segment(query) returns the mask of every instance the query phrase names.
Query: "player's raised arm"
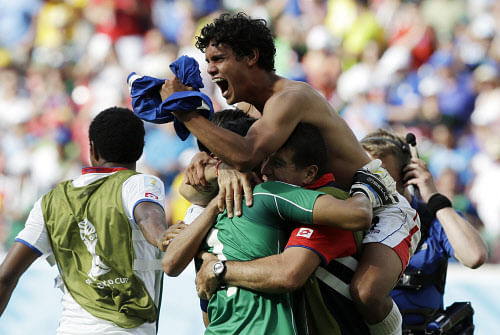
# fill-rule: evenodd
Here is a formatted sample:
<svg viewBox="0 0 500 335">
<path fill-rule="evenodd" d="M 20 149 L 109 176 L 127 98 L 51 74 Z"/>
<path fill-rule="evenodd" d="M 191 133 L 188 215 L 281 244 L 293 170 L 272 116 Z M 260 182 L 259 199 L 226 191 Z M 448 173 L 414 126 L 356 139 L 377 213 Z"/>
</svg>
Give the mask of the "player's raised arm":
<svg viewBox="0 0 500 335">
<path fill-rule="evenodd" d="M 268 100 L 263 116 L 254 123 L 245 136 L 241 136 L 230 131 L 215 126 L 198 113 L 194 112 L 182 113 L 177 111 L 175 114 L 197 138 L 201 142 L 213 153 L 226 163 L 242 171 L 248 171 L 254 168 L 263 161 L 266 157 L 280 148 L 300 121 L 300 114 L 299 110 L 303 100 L 300 94 L 285 92 L 280 92 Z"/>
</svg>

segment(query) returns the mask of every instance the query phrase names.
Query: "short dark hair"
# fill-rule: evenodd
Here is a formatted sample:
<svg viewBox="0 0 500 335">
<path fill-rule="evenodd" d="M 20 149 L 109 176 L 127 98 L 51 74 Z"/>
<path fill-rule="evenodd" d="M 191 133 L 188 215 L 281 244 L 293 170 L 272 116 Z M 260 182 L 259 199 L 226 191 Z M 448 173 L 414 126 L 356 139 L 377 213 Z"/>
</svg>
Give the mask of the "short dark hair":
<svg viewBox="0 0 500 335">
<path fill-rule="evenodd" d="M 143 121 L 136 116 L 130 109 L 119 107 L 112 107 L 102 111 L 94 118 L 89 127 L 89 140 L 93 142 L 94 148 L 102 158 L 109 162 L 126 163 L 131 163 L 135 162 L 139 159 L 143 152 L 145 131 Z"/>
<path fill-rule="evenodd" d="M 217 126 L 234 132 L 242 136 L 245 136 L 251 126 L 256 120 L 256 119 L 250 116 L 243 111 L 237 108 L 230 108 L 215 112 L 209 120 Z M 210 150 L 198 140 L 198 144 L 199 150 L 205 152 L 210 153 Z"/>
<path fill-rule="evenodd" d="M 327 164 L 328 160 L 328 151 L 326 143 L 318 128 L 308 123 L 299 123 L 280 150 L 292 150 L 293 152 L 292 161 L 298 170 L 311 165 L 318 165 L 317 179 L 327 172 L 328 168 Z"/>
<path fill-rule="evenodd" d="M 204 53 L 212 40 L 217 44 L 225 44 L 229 46 L 238 58 L 253 55 L 254 48 L 259 51 L 258 65 L 265 70 L 270 72 L 275 71 L 274 63 L 274 59 L 276 52 L 273 36 L 264 19 L 254 19 L 241 12 L 234 15 L 227 13 L 223 13 L 213 22 L 206 25 L 202 28 L 200 35 L 196 37 L 196 47 Z"/>
<path fill-rule="evenodd" d="M 371 155 L 382 159 L 391 153 L 396 158 L 401 171 L 411 160 L 411 153 L 409 145 L 404 138 L 392 132 L 380 128 L 380 129 L 370 133 L 361 140 L 361 144 L 364 150 L 368 152 Z"/>
</svg>

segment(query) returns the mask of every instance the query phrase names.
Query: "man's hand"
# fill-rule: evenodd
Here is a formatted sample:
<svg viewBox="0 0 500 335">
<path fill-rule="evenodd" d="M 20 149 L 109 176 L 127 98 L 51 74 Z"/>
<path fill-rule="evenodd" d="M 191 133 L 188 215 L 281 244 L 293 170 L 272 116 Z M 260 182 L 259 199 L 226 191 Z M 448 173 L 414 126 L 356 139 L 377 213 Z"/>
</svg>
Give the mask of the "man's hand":
<svg viewBox="0 0 500 335">
<path fill-rule="evenodd" d="M 201 252 L 197 257 L 203 260 L 202 265 L 200 269 L 197 273 L 195 282 L 197 291 L 200 298 L 204 299 L 209 300 L 213 293 L 216 291 L 220 284 L 213 271 L 213 266 L 219 259 L 213 254 L 206 252 Z"/>
<path fill-rule="evenodd" d="M 196 188 L 204 189 L 208 186 L 208 182 L 205 173 L 205 167 L 211 164 L 215 166 L 217 160 L 211 157 L 205 152 L 200 152 L 194 155 L 189 165 L 185 170 L 185 174 L 186 184 L 190 185 Z"/>
<path fill-rule="evenodd" d="M 228 217 L 233 218 L 233 205 L 234 207 L 234 211 L 238 217 L 242 215 L 242 197 L 244 193 L 246 205 L 249 207 L 253 205 L 253 186 L 261 182 L 260 178 L 253 172 L 243 173 L 245 172 L 240 172 L 223 163 L 221 163 L 218 168 L 218 181 L 219 187 L 218 202 L 219 210 L 222 211 L 227 208 Z"/>
<path fill-rule="evenodd" d="M 404 175 L 403 179 L 406 181 L 405 186 L 414 185 L 417 187 L 423 200 L 427 203 L 430 197 L 434 194 L 438 192 L 437 188 L 435 185 L 433 177 L 426 163 L 420 159 L 416 158 L 412 158 L 410 163 L 403 169 Z"/>
<path fill-rule="evenodd" d="M 357 193 L 362 193 L 369 198 L 372 208 L 374 208 L 398 202 L 396 187 L 396 183 L 385 168 L 381 167 L 381 162 L 379 159 L 375 159 L 356 171 L 350 191 L 350 195 L 352 196 Z"/>
<path fill-rule="evenodd" d="M 161 251 L 165 251 L 174 238 L 186 227 L 185 223 L 183 221 L 179 220 L 179 221 L 172 225 L 163 233 L 158 247 Z"/>
<path fill-rule="evenodd" d="M 195 90 L 192 87 L 186 86 L 181 82 L 179 78 L 175 77 L 175 79 L 168 80 L 165 80 L 165 82 L 162 86 L 162 87 L 160 91 L 160 95 L 162 100 L 163 101 L 171 95 L 176 92 L 185 91 L 191 91 Z"/>
</svg>

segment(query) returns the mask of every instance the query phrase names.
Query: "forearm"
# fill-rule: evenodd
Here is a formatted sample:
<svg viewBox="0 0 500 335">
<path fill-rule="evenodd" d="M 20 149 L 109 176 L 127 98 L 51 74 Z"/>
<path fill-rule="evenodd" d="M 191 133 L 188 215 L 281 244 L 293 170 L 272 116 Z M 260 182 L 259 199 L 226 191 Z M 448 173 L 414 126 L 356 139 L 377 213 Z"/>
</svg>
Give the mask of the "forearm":
<svg viewBox="0 0 500 335">
<path fill-rule="evenodd" d="M 2 314 L 10 299 L 11 295 L 17 284 L 19 279 L 28 268 L 39 256 L 39 254 L 29 247 L 19 242 L 15 242 L 12 246 L 4 260 L 0 265 L 0 315 Z"/>
<path fill-rule="evenodd" d="M 2 315 L 10 299 L 12 293 L 17 284 L 17 279 L 13 281 L 8 282 L 0 281 L 0 316 Z"/>
<path fill-rule="evenodd" d="M 207 207 L 198 218 L 197 218 L 177 236 L 174 239 L 169 245 L 163 258 L 162 262 L 162 266 L 166 274 L 170 276 L 176 276 L 180 274 L 194 257 L 197 253 L 205 237 L 213 225 L 214 222 L 218 213 L 217 202 L 212 200 Z"/>
<path fill-rule="evenodd" d="M 139 204 L 135 210 L 135 218 L 144 237 L 150 244 L 162 249 L 162 239 L 163 233 L 167 230 L 167 226 L 165 214 L 164 210 L 156 203 L 148 202 L 144 202 Z"/>
<path fill-rule="evenodd" d="M 290 264 L 287 264 L 281 255 L 275 255 L 247 262 L 230 261 L 226 262 L 226 273 L 224 277 L 225 284 L 241 287 L 267 293 L 282 293 L 295 290 L 301 287 L 305 282 L 310 274 L 299 277 L 297 273 L 291 273 Z"/>
<path fill-rule="evenodd" d="M 362 194 L 357 194 L 346 200 L 338 200 L 328 195 L 324 195 L 318 198 L 314 206 L 313 213 L 313 220 L 314 224 L 325 225 L 353 231 L 364 230 L 369 228 L 371 224 L 373 214 L 370 202 L 366 196 Z"/>
<path fill-rule="evenodd" d="M 216 126 L 197 112 L 191 112 L 187 113 L 180 112 L 174 113 L 184 124 L 197 139 L 201 142 L 213 153 L 223 161 L 236 168 L 242 171 L 248 171 L 252 169 L 260 163 L 264 156 L 258 154 L 258 150 L 255 150 L 252 144 L 243 137 L 231 131 Z"/>
<path fill-rule="evenodd" d="M 273 293 L 282 293 L 290 290 L 282 280 L 284 274 L 280 272 L 282 264 L 274 256 L 247 262 L 238 262 L 234 261 L 226 262 L 226 273 L 224 277 L 225 282 L 229 285 L 242 287 L 262 292 Z"/>
<path fill-rule="evenodd" d="M 462 217 L 451 207 L 446 207 L 436 211 L 436 217 L 441 224 L 451 245 L 454 249 L 455 257 L 464 265 L 473 269 L 479 267 L 487 260 L 488 250 L 486 244 L 476 229 L 467 221 Z"/>
</svg>

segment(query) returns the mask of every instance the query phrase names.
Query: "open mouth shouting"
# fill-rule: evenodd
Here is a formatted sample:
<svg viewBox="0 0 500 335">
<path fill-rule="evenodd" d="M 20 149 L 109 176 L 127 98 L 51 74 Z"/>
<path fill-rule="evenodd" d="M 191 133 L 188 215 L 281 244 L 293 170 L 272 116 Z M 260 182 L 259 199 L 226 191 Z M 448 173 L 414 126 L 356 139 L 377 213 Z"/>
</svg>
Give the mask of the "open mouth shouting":
<svg viewBox="0 0 500 335">
<path fill-rule="evenodd" d="M 227 98 L 229 89 L 229 85 L 227 80 L 226 80 L 222 78 L 218 77 L 212 79 L 212 82 L 218 85 L 221 90 L 223 98 Z"/>
</svg>

